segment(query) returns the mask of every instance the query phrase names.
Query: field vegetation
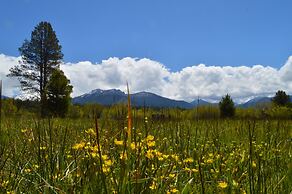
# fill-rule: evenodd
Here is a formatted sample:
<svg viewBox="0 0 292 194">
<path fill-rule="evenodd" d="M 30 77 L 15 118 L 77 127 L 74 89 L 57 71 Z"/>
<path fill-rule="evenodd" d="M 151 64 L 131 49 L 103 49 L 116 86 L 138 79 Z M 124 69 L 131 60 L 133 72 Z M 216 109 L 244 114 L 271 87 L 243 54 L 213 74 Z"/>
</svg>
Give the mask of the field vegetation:
<svg viewBox="0 0 292 194">
<path fill-rule="evenodd" d="M 291 114 L 291 109 L 282 107 L 271 107 L 264 112 L 260 110 L 242 109 L 237 110 L 234 118 L 220 119 L 218 107 L 200 107 L 192 110 L 166 109 L 132 108 L 129 116 L 127 105 L 117 105 L 110 107 L 103 107 L 98 105 L 72 106 L 66 118 L 39 118 L 31 104 L 21 103 L 8 99 L 3 102 L 0 147 L 0 193 L 7 193 L 289 193 L 292 189 L 292 172 L 291 153 L 292 121 L 286 118 Z"/>
</svg>

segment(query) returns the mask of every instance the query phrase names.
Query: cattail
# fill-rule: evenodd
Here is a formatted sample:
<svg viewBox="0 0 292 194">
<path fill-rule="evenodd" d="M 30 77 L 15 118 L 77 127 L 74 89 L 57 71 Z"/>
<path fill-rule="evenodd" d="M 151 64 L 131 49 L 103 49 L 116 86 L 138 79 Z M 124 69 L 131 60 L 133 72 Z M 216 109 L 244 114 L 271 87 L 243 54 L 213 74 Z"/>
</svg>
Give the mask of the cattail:
<svg viewBox="0 0 292 194">
<path fill-rule="evenodd" d="M 127 86 L 128 102 L 128 132 L 127 130 L 128 136 L 128 140 L 130 144 L 131 142 L 131 137 L 132 121 L 131 106 L 131 102 L 129 88 L 128 84 L 127 82 Z"/>
</svg>

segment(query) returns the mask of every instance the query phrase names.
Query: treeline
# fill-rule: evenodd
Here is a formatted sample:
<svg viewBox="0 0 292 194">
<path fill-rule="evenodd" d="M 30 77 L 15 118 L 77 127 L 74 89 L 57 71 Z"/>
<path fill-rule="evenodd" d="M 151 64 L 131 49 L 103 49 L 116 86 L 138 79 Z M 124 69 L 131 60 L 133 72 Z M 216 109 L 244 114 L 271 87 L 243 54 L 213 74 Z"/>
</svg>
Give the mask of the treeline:
<svg viewBox="0 0 292 194">
<path fill-rule="evenodd" d="M 146 118 L 152 121 L 186 120 L 207 119 L 214 119 L 227 118 L 223 116 L 219 106 L 211 105 L 206 106 L 201 106 L 191 109 L 167 108 L 154 108 L 132 107 L 133 119 L 136 120 L 141 120 Z M 68 112 L 63 116 L 67 118 L 92 119 L 95 115 L 99 118 L 125 121 L 127 114 L 127 108 L 126 104 L 119 104 L 111 106 L 104 106 L 96 104 L 76 105 L 71 104 L 68 109 Z M 279 106 L 273 103 L 269 103 L 258 107 L 248 108 L 244 108 L 234 107 L 234 114 L 229 118 L 236 119 L 292 119 L 292 108 L 291 104 L 284 106 Z M 4 99 L 2 102 L 2 116 L 4 117 L 39 117 L 40 107 L 38 101 L 31 101 L 27 100 L 23 101 L 18 99 Z"/>
</svg>

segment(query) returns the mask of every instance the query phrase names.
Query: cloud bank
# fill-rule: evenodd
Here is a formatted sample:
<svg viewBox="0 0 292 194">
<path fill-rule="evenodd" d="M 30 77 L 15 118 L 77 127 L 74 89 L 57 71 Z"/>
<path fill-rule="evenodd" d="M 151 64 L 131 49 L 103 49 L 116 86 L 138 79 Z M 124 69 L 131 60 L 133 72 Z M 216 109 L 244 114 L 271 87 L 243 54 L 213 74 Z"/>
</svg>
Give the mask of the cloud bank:
<svg viewBox="0 0 292 194">
<path fill-rule="evenodd" d="M 191 101 L 199 97 L 208 100 L 217 101 L 228 92 L 238 103 L 244 101 L 252 97 L 259 96 L 273 95 L 278 90 L 284 90 L 290 94 L 292 93 L 292 55 L 283 66 L 279 69 L 267 66 L 257 65 L 251 67 L 245 66 L 232 67 L 228 66 L 208 66 L 201 64 L 183 68 L 181 71 L 173 72 L 166 68 L 166 66 L 156 61 L 148 59 L 138 59 L 129 57 L 120 59 L 115 57 L 104 60 L 100 63 L 94 63 L 87 61 L 76 63 L 65 63 L 61 65 L 61 68 L 69 79 L 74 87 L 73 92 L 73 96 L 78 96 L 97 88 L 104 89 L 118 88 L 125 92 L 127 80 L 129 83 L 131 92 L 149 91 L 170 98 L 181 100 Z M 17 88 L 18 82 L 14 79 L 4 77 L 9 72 L 9 68 L 17 64 L 20 58 L 8 56 L 0 53 L 0 78 L 4 80 L 4 95 L 12 96 L 19 93 L 19 87 Z"/>
</svg>

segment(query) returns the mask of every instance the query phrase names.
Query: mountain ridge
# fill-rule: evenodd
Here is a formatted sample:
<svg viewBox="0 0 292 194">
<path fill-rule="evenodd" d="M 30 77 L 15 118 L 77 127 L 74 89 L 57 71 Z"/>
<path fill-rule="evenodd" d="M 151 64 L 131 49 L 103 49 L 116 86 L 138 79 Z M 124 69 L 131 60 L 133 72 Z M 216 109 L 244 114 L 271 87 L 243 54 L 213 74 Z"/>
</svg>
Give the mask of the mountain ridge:
<svg viewBox="0 0 292 194">
<path fill-rule="evenodd" d="M 97 103 L 103 105 L 111 105 L 121 103 L 126 103 L 127 101 L 127 94 L 118 89 L 104 90 L 97 89 L 90 92 L 74 98 L 72 100 L 73 104 L 80 104 Z M 167 107 L 172 108 L 176 107 L 183 108 L 188 109 L 186 108 L 190 108 L 194 107 L 189 103 L 181 100 L 175 100 L 160 96 L 156 94 L 149 92 L 144 91 L 140 92 L 134 93 L 130 95 L 132 104 L 134 106 L 140 107 L 144 106 L 151 107 L 156 107 L 165 108 Z"/>
<path fill-rule="evenodd" d="M 182 100 L 176 100 L 161 96 L 150 92 L 142 91 L 140 92 L 134 93 L 130 95 L 132 104 L 133 106 L 140 107 L 146 106 L 147 107 L 170 108 L 175 108 L 175 107 L 187 109 L 193 108 L 199 106 L 206 106 L 208 105 L 213 106 L 219 103 L 212 103 L 202 99 L 196 99 L 191 102 L 187 102 Z M 73 104 L 86 104 L 95 103 L 103 105 L 111 105 L 121 103 L 127 103 L 127 94 L 122 91 L 118 89 L 111 89 L 105 90 L 99 89 L 95 89 L 90 92 L 76 97 L 72 99 Z M 237 107 L 243 108 L 247 108 L 261 106 L 271 102 L 273 97 L 259 96 L 261 97 L 256 97 L 249 100 L 243 103 L 236 104 Z M 290 100 L 292 103 L 292 96 L 290 96 Z"/>
</svg>

